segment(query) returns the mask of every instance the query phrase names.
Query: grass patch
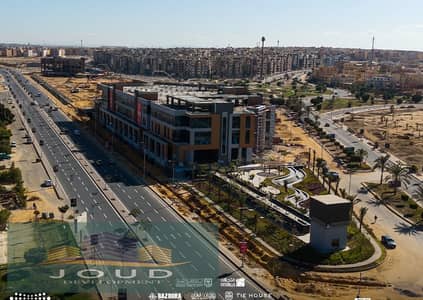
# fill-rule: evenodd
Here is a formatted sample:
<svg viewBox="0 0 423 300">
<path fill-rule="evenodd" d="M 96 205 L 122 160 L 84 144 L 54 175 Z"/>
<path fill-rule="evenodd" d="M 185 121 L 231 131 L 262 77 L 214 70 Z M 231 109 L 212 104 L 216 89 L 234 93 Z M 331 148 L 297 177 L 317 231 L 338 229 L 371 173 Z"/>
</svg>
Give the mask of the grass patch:
<svg viewBox="0 0 423 300">
<path fill-rule="evenodd" d="M 287 255 L 298 260 L 299 260 L 313 264 L 338 265 L 343 264 L 351 264 L 366 260 L 372 256 L 374 252 L 374 248 L 370 242 L 358 229 L 354 222 L 352 222 L 348 227 L 348 238 L 347 245 L 349 249 L 345 251 L 339 251 L 328 254 L 321 254 L 309 245 L 307 245 Z"/>
<path fill-rule="evenodd" d="M 400 214 L 405 217 L 416 223 L 422 222 L 423 212 L 423 208 L 416 203 L 413 199 L 403 192 L 398 190 L 396 194 L 394 189 L 385 183 L 381 185 L 377 183 L 366 183 L 369 188 L 375 193 L 387 204 L 388 204 Z"/>
<path fill-rule="evenodd" d="M 306 192 L 310 195 L 324 195 L 328 194 L 328 192 L 323 186 L 320 182 L 318 178 L 313 174 L 311 170 L 306 168 L 304 170 L 306 174 L 302 182 L 300 182 L 294 185 L 294 187 L 302 190 Z"/>
</svg>

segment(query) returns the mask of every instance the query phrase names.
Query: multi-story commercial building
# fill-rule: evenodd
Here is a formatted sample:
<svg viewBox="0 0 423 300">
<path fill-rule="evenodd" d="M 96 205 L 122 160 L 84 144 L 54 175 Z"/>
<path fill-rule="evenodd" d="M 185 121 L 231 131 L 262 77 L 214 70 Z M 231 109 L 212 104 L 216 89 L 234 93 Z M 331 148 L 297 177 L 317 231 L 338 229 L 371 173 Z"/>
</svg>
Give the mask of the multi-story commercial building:
<svg viewBox="0 0 423 300">
<path fill-rule="evenodd" d="M 189 169 L 195 164 L 222 162 L 226 163 L 236 160 L 242 162 L 251 162 L 253 152 L 259 144 L 260 149 L 271 146 L 274 128 L 274 108 L 264 108 L 261 97 L 257 95 L 240 95 L 241 89 L 232 89 L 239 94 L 227 94 L 231 89 L 219 89 L 221 92 L 199 91 L 199 87 L 190 87 L 155 85 L 132 87 L 123 86 L 131 84 L 101 84 L 102 97 L 96 106 L 96 120 L 107 129 L 142 153 L 144 149 L 147 156 L 161 166 L 168 167 L 174 164 L 180 171 Z M 260 129 L 260 142 L 256 140 L 258 125 Z M 266 131 L 261 128 L 270 128 Z M 258 124 L 257 120 L 264 123 Z M 265 136 L 263 142 L 261 136 Z"/>
<path fill-rule="evenodd" d="M 257 105 L 255 106 L 248 107 L 249 110 L 253 112 L 256 117 L 255 143 L 255 152 L 260 153 L 267 149 L 271 149 L 272 147 L 275 130 L 275 105 Z"/>
</svg>

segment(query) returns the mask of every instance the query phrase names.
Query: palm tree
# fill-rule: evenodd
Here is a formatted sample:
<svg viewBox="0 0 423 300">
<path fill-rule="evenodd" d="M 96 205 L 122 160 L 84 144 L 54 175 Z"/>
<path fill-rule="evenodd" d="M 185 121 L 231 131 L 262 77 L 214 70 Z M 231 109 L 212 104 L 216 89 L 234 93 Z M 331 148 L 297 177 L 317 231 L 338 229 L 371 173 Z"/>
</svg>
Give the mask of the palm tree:
<svg viewBox="0 0 423 300">
<path fill-rule="evenodd" d="M 389 154 L 382 156 L 378 157 L 375 161 L 375 166 L 374 164 L 373 170 L 377 169 L 375 168 L 379 168 L 381 169 L 380 186 L 383 182 L 383 179 L 384 171 L 390 158 L 390 155 Z"/>
<path fill-rule="evenodd" d="M 359 230 L 361 233 L 361 230 L 364 218 L 368 210 L 368 208 L 366 207 L 360 207 L 359 214 Z"/>
<path fill-rule="evenodd" d="M 363 162 L 365 158 L 365 156 L 366 158 L 368 154 L 366 150 L 362 149 L 357 149 L 355 153 L 360 159 L 360 167 Z"/>
<path fill-rule="evenodd" d="M 339 193 L 340 197 L 345 198 L 346 200 L 347 195 L 348 195 L 345 188 L 341 188 L 340 190 L 339 188 Z"/>
<path fill-rule="evenodd" d="M 68 205 L 63 205 L 65 206 L 59 206 L 58 209 L 59 211 L 62 215 L 62 223 L 64 220 L 64 214 L 68 211 L 69 207 Z"/>
<path fill-rule="evenodd" d="M 340 190 L 339 188 L 339 193 L 340 197 L 344 198 L 345 199 L 350 200 L 354 205 L 354 200 L 356 199 L 357 195 L 358 194 L 353 194 L 351 195 L 347 193 L 346 189 L 342 188 Z"/>
<path fill-rule="evenodd" d="M 317 177 L 321 176 L 320 175 L 320 170 L 324 167 L 326 166 L 326 162 L 325 160 L 321 158 L 317 158 L 316 161 L 317 173 Z"/>
<path fill-rule="evenodd" d="M 339 176 L 335 176 L 334 179 L 335 184 L 336 182 L 335 191 L 335 195 L 338 191 L 340 181 L 340 177 Z"/>
<path fill-rule="evenodd" d="M 408 181 L 409 167 L 405 166 L 400 163 L 394 163 L 386 168 L 386 170 L 391 174 L 387 176 L 386 176 L 385 180 L 391 179 L 393 181 L 394 191 L 396 194 L 398 186 L 400 186 L 403 181 L 407 183 L 408 183 Z"/>
</svg>

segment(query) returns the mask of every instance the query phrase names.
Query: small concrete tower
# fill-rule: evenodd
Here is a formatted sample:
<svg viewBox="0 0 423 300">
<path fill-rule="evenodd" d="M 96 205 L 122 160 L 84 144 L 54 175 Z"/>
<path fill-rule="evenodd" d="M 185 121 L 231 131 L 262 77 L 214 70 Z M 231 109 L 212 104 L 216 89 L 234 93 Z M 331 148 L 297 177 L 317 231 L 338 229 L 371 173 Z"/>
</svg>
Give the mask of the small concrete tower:
<svg viewBox="0 0 423 300">
<path fill-rule="evenodd" d="M 352 207 L 352 202 L 346 199 L 330 194 L 331 195 L 312 196 L 310 200 L 310 216 L 311 220 L 310 235 L 310 245 L 321 253 L 328 253 L 344 249 L 347 243 L 347 228 L 351 221 Z"/>
</svg>

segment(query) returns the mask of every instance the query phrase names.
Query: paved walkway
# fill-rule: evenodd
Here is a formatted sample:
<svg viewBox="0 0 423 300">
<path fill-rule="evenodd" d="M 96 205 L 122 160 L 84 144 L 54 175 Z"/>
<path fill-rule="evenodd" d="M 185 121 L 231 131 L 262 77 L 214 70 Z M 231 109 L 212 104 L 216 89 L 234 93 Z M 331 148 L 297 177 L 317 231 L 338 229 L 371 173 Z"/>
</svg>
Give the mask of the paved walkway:
<svg viewBox="0 0 423 300">
<path fill-rule="evenodd" d="M 270 200 L 253 192 L 249 189 L 243 186 L 242 186 L 235 181 L 219 173 L 214 174 L 219 178 L 228 183 L 229 183 L 235 187 L 248 195 L 253 198 L 258 200 L 264 204 L 277 212 L 303 226 L 309 226 L 310 224 L 309 222 L 304 219 L 299 217 L 277 205 L 273 204 Z"/>
</svg>

